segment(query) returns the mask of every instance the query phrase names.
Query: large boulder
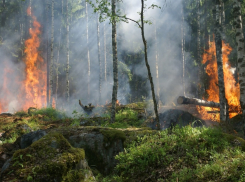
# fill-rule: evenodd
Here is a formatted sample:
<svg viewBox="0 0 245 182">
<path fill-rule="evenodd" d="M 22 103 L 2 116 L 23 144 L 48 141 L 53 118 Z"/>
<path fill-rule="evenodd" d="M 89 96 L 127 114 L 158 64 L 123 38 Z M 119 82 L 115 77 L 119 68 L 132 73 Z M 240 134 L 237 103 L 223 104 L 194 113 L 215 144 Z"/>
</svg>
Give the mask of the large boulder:
<svg viewBox="0 0 245 182">
<path fill-rule="evenodd" d="M 52 132 L 42 137 L 40 140 L 34 142 L 28 147 L 24 149 L 18 150 L 14 153 L 13 157 L 4 164 L 4 170 L 2 170 L 2 176 L 1 174 L 2 181 L 34 181 L 38 182 L 53 181 L 58 182 L 65 181 L 63 182 L 76 181 L 96 181 L 86 161 L 85 157 L 85 153 L 83 149 L 77 148 L 73 148 L 69 143 L 63 136 L 62 134 Z"/>
<path fill-rule="evenodd" d="M 190 124 L 194 127 L 206 126 L 206 122 L 192 115 L 188 112 L 181 110 L 173 109 L 169 109 L 164 112 L 159 114 L 159 116 L 160 126 L 161 130 L 165 130 L 165 129 L 173 127 L 177 125 L 178 125 L 181 127 L 186 126 Z M 153 129 L 157 129 L 156 124 L 156 118 L 155 120 L 154 118 L 147 121 L 146 126 L 147 126 Z"/>
<path fill-rule="evenodd" d="M 123 151 L 124 147 L 123 143 L 126 138 L 125 133 L 121 130 L 105 128 L 94 127 L 94 129 L 89 130 L 76 130 L 81 132 L 75 132 L 66 137 L 73 147 L 79 148 L 83 148 L 84 149 L 86 153 L 86 157 L 90 166 L 92 166 L 99 170 L 101 173 L 108 174 L 115 167 L 116 163 L 115 157 L 119 152 Z"/>
<path fill-rule="evenodd" d="M 39 130 L 32 132 L 22 135 L 20 139 L 20 148 L 22 149 L 26 148 L 32 144 L 34 142 L 38 140 L 47 134 L 44 130 Z"/>
</svg>

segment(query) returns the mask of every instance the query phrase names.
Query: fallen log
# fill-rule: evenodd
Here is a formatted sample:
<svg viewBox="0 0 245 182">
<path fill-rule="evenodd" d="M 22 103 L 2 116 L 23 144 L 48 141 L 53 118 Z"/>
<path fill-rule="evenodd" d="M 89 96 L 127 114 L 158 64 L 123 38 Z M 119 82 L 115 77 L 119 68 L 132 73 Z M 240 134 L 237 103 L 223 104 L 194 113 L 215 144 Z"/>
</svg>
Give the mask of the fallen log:
<svg viewBox="0 0 245 182">
<path fill-rule="evenodd" d="M 180 104 L 191 104 L 203 106 L 208 107 L 219 108 L 220 106 L 220 104 L 212 101 L 208 101 L 195 98 L 190 98 L 183 96 L 179 96 L 177 100 L 177 103 Z"/>
</svg>

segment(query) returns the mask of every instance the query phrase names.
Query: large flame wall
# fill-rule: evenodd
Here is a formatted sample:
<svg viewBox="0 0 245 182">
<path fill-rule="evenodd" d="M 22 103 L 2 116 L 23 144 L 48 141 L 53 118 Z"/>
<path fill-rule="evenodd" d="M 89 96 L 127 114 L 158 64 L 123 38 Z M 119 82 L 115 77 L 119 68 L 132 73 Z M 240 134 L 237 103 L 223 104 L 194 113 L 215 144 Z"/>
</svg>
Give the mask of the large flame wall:
<svg viewBox="0 0 245 182">
<path fill-rule="evenodd" d="M 25 41 L 25 50 L 24 48 L 25 56 L 23 60 L 25 67 L 23 71 L 25 75 L 24 80 L 20 80 L 19 76 L 15 76 L 15 79 L 13 80 L 8 79 L 14 71 L 15 70 L 8 65 L 6 60 L 5 64 L 3 76 L 3 83 L 1 92 L 0 105 L 0 113 L 9 111 L 9 104 L 14 101 L 15 103 L 12 109 L 16 111 L 20 109 L 26 110 L 30 107 L 35 107 L 40 108 L 46 105 L 46 94 L 47 76 L 46 65 L 44 61 L 40 55 L 39 49 L 40 43 L 40 39 L 39 37 L 41 33 L 40 29 L 41 27 L 40 23 L 37 21 L 36 17 L 31 14 L 31 9 L 30 6 L 27 10 L 27 14 L 31 17 L 32 26 L 29 30 L 30 38 Z M 17 91 L 8 85 L 11 83 L 17 85 L 18 89 Z"/>
</svg>

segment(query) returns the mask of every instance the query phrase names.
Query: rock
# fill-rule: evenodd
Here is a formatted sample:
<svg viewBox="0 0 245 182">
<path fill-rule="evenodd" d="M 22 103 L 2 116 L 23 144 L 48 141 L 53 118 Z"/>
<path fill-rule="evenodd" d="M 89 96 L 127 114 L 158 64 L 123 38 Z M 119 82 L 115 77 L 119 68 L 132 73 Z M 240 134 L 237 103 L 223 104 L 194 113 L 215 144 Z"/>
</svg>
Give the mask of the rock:
<svg viewBox="0 0 245 182">
<path fill-rule="evenodd" d="M 12 159 L 12 157 L 6 161 L 3 165 L 1 169 L 0 177 L 2 177 L 2 173 L 10 166 L 10 163 Z"/>
<path fill-rule="evenodd" d="M 14 154 L 12 159 L 5 163 L 4 170 L 2 174 L 2 181 L 30 181 L 26 179 L 28 178 L 32 181 L 40 182 L 47 181 L 54 181 L 58 182 L 65 181 L 95 181 L 93 174 L 89 167 L 85 158 L 85 153 L 83 149 L 77 148 L 73 148 L 69 143 L 63 136 L 63 135 L 56 132 L 51 132 L 32 144 L 32 145 L 26 148 L 21 150 L 17 150 Z M 8 175 L 9 172 L 13 175 Z"/>
<path fill-rule="evenodd" d="M 95 130 L 89 131 L 80 131 L 80 133 L 71 134 L 67 138 L 71 145 L 78 148 L 82 148 L 84 149 L 86 153 L 86 157 L 90 166 L 95 166 L 100 172 L 104 174 L 108 174 L 114 168 L 116 164 L 115 155 L 124 150 L 123 143 L 126 138 L 126 137 L 123 131 L 119 130 L 106 128 L 98 129 L 95 126 Z"/>
<path fill-rule="evenodd" d="M 20 141 L 20 148 L 22 149 L 26 148 L 32 144 L 34 142 L 38 140 L 47 134 L 44 130 L 39 130 L 32 132 L 22 135 Z"/>
<path fill-rule="evenodd" d="M 173 109 L 169 109 L 164 112 L 159 114 L 160 126 L 162 130 L 164 130 L 171 127 L 176 126 L 177 124 L 181 127 L 186 126 L 190 124 L 194 127 L 206 126 L 206 125 L 205 121 L 195 117 L 188 112 L 181 110 Z M 146 123 L 146 127 L 147 126 L 153 129 L 158 129 L 156 128 L 156 124 L 157 124 L 155 119 L 152 119 Z"/>
</svg>

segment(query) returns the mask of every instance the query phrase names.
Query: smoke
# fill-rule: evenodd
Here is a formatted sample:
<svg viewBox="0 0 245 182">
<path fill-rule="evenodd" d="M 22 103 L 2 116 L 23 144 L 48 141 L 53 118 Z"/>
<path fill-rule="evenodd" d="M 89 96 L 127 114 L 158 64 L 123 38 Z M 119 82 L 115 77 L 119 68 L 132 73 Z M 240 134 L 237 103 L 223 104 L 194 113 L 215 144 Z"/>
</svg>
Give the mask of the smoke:
<svg viewBox="0 0 245 182">
<path fill-rule="evenodd" d="M 99 23 L 102 73 L 100 73 L 97 42 L 97 14 L 94 14 L 92 7 L 88 4 L 88 18 L 89 22 L 88 29 L 90 64 L 90 82 L 88 83 L 87 33 L 87 27 L 85 13 L 85 3 L 79 0 L 76 0 L 77 5 L 69 6 L 69 10 L 74 13 L 69 17 L 70 39 L 69 49 L 70 63 L 69 71 L 70 87 L 70 104 L 67 108 L 66 91 L 66 15 L 66 6 L 59 1 L 55 2 L 55 8 L 54 59 L 54 67 L 58 66 L 59 78 L 58 83 L 57 104 L 58 108 L 65 109 L 70 111 L 77 110 L 82 110 L 78 104 L 79 99 L 85 104 L 91 103 L 95 105 L 101 105 L 111 101 L 113 81 L 111 33 L 111 25 L 107 19 L 104 23 Z M 178 95 L 183 95 L 182 78 L 182 59 L 181 44 L 182 38 L 181 33 L 182 13 L 181 15 L 182 0 L 168 1 L 168 5 L 163 9 L 147 9 L 145 13 L 145 19 L 152 21 L 153 25 L 145 25 L 145 33 L 148 45 L 148 57 L 156 91 L 156 49 L 158 54 L 158 65 L 159 77 L 160 97 L 163 103 L 168 104 L 174 102 Z M 3 88 L 0 92 L 0 103 L 7 105 L 4 110 L 0 110 L 0 112 L 11 112 L 23 109 L 18 107 L 19 98 L 15 98 L 18 88 L 13 80 L 17 78 L 21 81 L 25 76 L 24 72 L 25 68 L 20 51 L 5 51 L 5 46 L 9 45 L 14 46 L 21 47 L 21 38 L 27 39 L 28 35 L 28 18 L 24 20 L 26 9 L 29 2 L 22 2 L 22 14 L 9 18 L 6 22 L 6 27 L 12 26 L 14 20 L 16 24 L 16 33 L 11 36 L 5 36 L 3 40 L 11 43 L 3 44 L 0 48 L 0 54 L 3 59 L 0 63 L 0 85 L 4 88 L 4 68 L 10 68 L 14 70 L 8 78 L 10 83 L 7 87 L 12 94 L 7 96 Z M 118 60 L 123 64 L 129 63 L 125 56 L 127 54 L 136 54 L 143 51 L 143 44 L 141 35 L 141 31 L 134 22 L 119 22 L 117 26 L 118 40 Z M 50 39 L 51 17 L 50 4 L 47 6 L 44 1 L 39 0 L 34 3 L 31 11 L 35 15 L 42 26 L 40 53 L 44 60 L 50 59 L 50 48 L 46 47 L 51 45 L 47 38 L 47 33 Z M 118 100 L 125 105 L 129 100 L 127 97 L 133 92 L 133 87 L 123 65 L 119 74 L 119 81 Z M 133 77 L 136 75 L 145 79 L 146 96 L 150 98 L 151 94 L 147 71 L 142 54 L 138 62 L 134 64 L 128 64 L 128 68 L 131 72 Z M 140 20 L 139 14 L 141 6 L 140 0 L 124 0 L 123 2 L 117 5 L 126 16 L 135 20 Z M 161 6 L 166 5 L 160 0 L 149 0 L 145 3 L 149 7 L 152 3 Z M 190 35 L 188 26 L 186 22 L 184 22 L 185 35 Z M 54 69 L 54 94 L 56 89 L 56 69 Z M 19 28 L 16 18 L 24 25 L 24 29 Z M 106 49 L 106 76 L 105 71 L 104 49 Z M 17 52 L 18 58 L 15 58 L 10 52 Z M 189 54 L 185 53 L 186 57 L 186 64 L 188 65 Z M 99 95 L 101 87 L 101 102 L 99 102 Z M 20 102 L 24 102 L 24 97 Z M 155 37 L 155 29 L 156 31 L 156 40 Z M 189 41 L 187 36 L 186 41 Z M 8 101 L 3 103 L 3 100 Z"/>
</svg>

